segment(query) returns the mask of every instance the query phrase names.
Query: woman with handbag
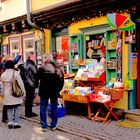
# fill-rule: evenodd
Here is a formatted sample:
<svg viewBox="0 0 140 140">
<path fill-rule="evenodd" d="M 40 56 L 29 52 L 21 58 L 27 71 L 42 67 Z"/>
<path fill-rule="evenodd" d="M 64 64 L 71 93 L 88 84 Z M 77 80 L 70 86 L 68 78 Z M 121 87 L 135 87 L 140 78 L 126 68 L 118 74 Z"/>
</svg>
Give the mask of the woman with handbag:
<svg viewBox="0 0 140 140">
<path fill-rule="evenodd" d="M 11 94 L 12 92 L 12 84 L 11 84 L 14 77 L 17 80 L 18 84 L 22 90 L 24 94 L 25 97 L 25 90 L 23 82 L 18 71 L 14 70 L 14 62 L 11 60 L 10 60 L 6 62 L 5 65 L 6 70 L 5 71 L 1 76 L 2 86 L 2 92 L 4 100 L 3 100 L 5 107 L 6 105 L 7 111 L 8 121 L 8 125 L 9 129 L 14 128 L 14 129 L 22 127 L 19 124 L 20 118 L 19 120 L 20 116 L 20 106 L 23 102 L 23 97 L 15 97 Z"/>
<path fill-rule="evenodd" d="M 0 67 L 1 73 L 5 71 L 5 65 L 6 61 L 13 59 L 11 57 L 11 55 L 6 55 L 4 56 L 3 56 L 0 62 Z M 6 106 L 3 106 L 3 110 L 2 113 L 3 111 L 2 116 L 2 122 L 7 123 L 7 110 Z M 20 60 L 22 55 L 21 54 L 17 54 L 17 55 L 13 60 L 15 66 Z"/>
</svg>

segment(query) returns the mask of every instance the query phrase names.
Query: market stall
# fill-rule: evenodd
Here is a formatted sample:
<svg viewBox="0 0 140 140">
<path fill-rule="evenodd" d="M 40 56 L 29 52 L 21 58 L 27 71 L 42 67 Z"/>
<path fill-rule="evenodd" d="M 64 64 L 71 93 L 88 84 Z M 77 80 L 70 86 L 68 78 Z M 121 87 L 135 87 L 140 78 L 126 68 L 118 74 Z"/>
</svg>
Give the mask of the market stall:
<svg viewBox="0 0 140 140">
<path fill-rule="evenodd" d="M 114 103 L 120 100 L 123 96 L 123 92 L 122 83 L 120 82 L 109 82 L 106 86 L 105 84 L 105 80 L 106 76 L 105 75 L 105 71 L 103 66 L 102 63 L 101 63 L 96 60 L 92 59 L 93 60 L 88 60 L 86 61 L 86 65 L 79 68 L 77 73 L 73 80 L 68 78 L 65 79 L 64 88 L 61 93 L 63 98 L 65 102 L 66 101 L 81 103 L 87 104 L 88 119 L 89 118 L 95 120 L 99 119 L 103 121 L 103 123 L 105 123 L 110 115 L 114 116 L 115 119 L 118 120 L 117 116 L 113 113 L 112 109 L 114 108 Z M 99 103 L 100 105 L 95 115 L 92 113 L 91 104 L 92 103 Z M 103 117 L 98 117 L 99 114 L 102 113 L 102 106 L 104 106 L 107 110 L 107 114 Z"/>
<path fill-rule="evenodd" d="M 116 88 L 112 88 L 100 87 L 96 87 L 95 90 L 95 94 L 92 94 L 88 95 L 88 102 L 91 103 L 91 102 L 98 103 L 99 105 L 99 107 L 97 111 L 94 116 L 91 116 L 91 119 L 94 121 L 98 120 L 99 121 L 103 121 L 104 124 L 108 119 L 111 114 L 115 119 L 116 120 L 118 120 L 118 118 L 114 112 L 113 113 L 114 104 L 120 100 L 123 96 L 124 89 L 121 84 L 121 88 L 120 86 Z M 106 113 L 101 110 L 103 110 L 103 106 L 107 111 Z M 102 117 L 98 115 L 102 114 Z"/>
<path fill-rule="evenodd" d="M 111 114 L 117 121 L 118 119 L 118 118 L 113 111 L 114 106 L 114 102 L 115 103 L 120 100 L 123 96 L 124 89 L 122 88 L 124 87 L 114 88 L 96 87 L 94 91 L 93 90 L 92 92 L 90 87 L 77 87 L 74 89 L 68 89 L 63 91 L 62 96 L 65 102 L 66 101 L 81 103 L 87 104 L 88 118 L 94 120 L 94 121 L 98 120 L 99 121 L 103 121 L 104 124 L 108 119 Z M 91 105 L 90 104 L 92 103 L 98 103 L 99 105 L 99 107 L 96 113 L 92 113 Z M 105 113 L 102 112 L 102 107 L 105 107 L 107 110 L 107 112 Z M 99 116 L 100 112 L 102 115 L 102 117 Z"/>
</svg>

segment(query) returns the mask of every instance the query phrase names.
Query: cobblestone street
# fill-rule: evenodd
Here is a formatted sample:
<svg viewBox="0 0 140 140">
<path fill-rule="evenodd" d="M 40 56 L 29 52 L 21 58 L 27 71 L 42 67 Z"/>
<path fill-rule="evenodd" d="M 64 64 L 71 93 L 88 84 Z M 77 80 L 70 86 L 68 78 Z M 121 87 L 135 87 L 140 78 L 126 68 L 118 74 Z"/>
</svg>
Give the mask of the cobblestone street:
<svg viewBox="0 0 140 140">
<path fill-rule="evenodd" d="M 22 128 L 14 130 L 14 129 L 9 130 L 6 125 L 8 124 L 0 123 L 0 140 L 129 140 L 139 140 L 140 138 L 140 129 L 133 129 L 116 126 L 117 121 L 110 121 L 105 124 L 103 124 L 100 122 L 93 122 L 89 120 L 84 116 L 67 115 L 64 117 L 59 119 L 58 128 L 57 130 L 53 131 L 49 130 L 45 132 L 40 131 L 39 117 L 35 118 L 32 118 L 28 119 L 24 117 L 24 107 L 22 107 L 21 124 Z M 34 106 L 34 110 L 39 113 L 39 106 Z M 2 112 L 0 115 L 0 120 L 1 118 Z M 50 122 L 50 120 L 47 121 Z"/>
</svg>

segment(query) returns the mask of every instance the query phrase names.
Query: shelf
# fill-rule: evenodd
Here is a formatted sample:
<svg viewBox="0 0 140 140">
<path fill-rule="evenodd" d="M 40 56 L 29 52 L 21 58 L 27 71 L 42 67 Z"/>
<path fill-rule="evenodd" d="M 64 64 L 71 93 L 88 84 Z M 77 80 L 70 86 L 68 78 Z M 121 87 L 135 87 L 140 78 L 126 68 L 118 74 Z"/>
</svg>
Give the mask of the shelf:
<svg viewBox="0 0 140 140">
<path fill-rule="evenodd" d="M 70 52 L 73 54 L 78 54 L 78 52 Z"/>
<path fill-rule="evenodd" d="M 78 65 L 77 67 L 75 66 L 74 66 L 71 66 L 71 69 L 79 69 Z"/>
<path fill-rule="evenodd" d="M 116 70 L 116 68 L 105 68 L 108 70 Z"/>
<path fill-rule="evenodd" d="M 106 81 L 108 84 L 109 80 L 110 79 L 115 78 L 116 80 L 117 76 L 117 66 L 116 68 L 117 62 L 117 39 L 116 41 L 117 37 L 116 39 L 117 35 L 115 30 L 114 32 L 107 31 L 106 41 L 107 41 L 106 57 L 106 62 L 108 62 L 108 63 L 106 64 L 110 66 L 106 66 Z M 109 61 L 113 61 L 112 62 L 110 65 L 109 62 Z M 114 61 L 111 60 L 113 59 Z"/>
<path fill-rule="evenodd" d="M 110 56 L 110 59 L 115 58 L 117 57 L 115 56 Z"/>
<path fill-rule="evenodd" d="M 116 51 L 116 49 L 107 49 L 107 51 Z"/>
<path fill-rule="evenodd" d="M 88 47 L 88 46 L 85 48 L 91 48 L 96 50 L 97 49 L 103 49 L 101 48 L 106 46 L 94 46 Z"/>
<path fill-rule="evenodd" d="M 83 58 L 83 49 L 84 51 L 83 47 L 83 43 L 82 38 L 83 40 L 83 35 L 81 34 L 75 34 L 71 36 L 70 37 L 70 44 L 69 48 L 70 46 L 69 51 L 70 49 L 69 54 L 70 66 L 70 70 L 71 72 L 76 71 L 79 67 L 76 62 L 81 58 Z"/>
</svg>

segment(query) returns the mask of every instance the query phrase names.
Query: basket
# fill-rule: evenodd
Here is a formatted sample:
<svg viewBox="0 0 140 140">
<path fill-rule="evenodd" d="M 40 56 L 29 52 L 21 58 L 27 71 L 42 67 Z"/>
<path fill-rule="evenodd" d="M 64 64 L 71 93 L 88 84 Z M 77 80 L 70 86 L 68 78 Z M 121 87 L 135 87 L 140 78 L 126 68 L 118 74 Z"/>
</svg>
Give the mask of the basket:
<svg viewBox="0 0 140 140">
<path fill-rule="evenodd" d="M 113 88 L 100 87 L 96 87 L 94 88 L 95 90 L 95 94 L 98 94 L 98 92 L 102 92 L 107 95 L 111 95 L 111 100 L 118 100 L 122 98 L 123 96 L 124 88 L 115 88 L 117 89 Z"/>
<path fill-rule="evenodd" d="M 123 96 L 124 89 L 112 89 L 114 88 L 110 89 L 111 100 L 118 100 L 124 97 Z"/>
<path fill-rule="evenodd" d="M 64 94 L 62 94 L 62 98 L 66 101 L 69 101 L 83 103 L 87 103 L 88 102 L 88 98 L 86 96 L 78 95 Z"/>
<path fill-rule="evenodd" d="M 107 95 L 111 94 L 110 93 L 110 92 L 109 88 L 103 87 L 99 87 L 101 86 L 97 87 L 94 87 L 95 93 L 96 94 L 98 94 L 98 92 L 102 92 Z"/>
</svg>

